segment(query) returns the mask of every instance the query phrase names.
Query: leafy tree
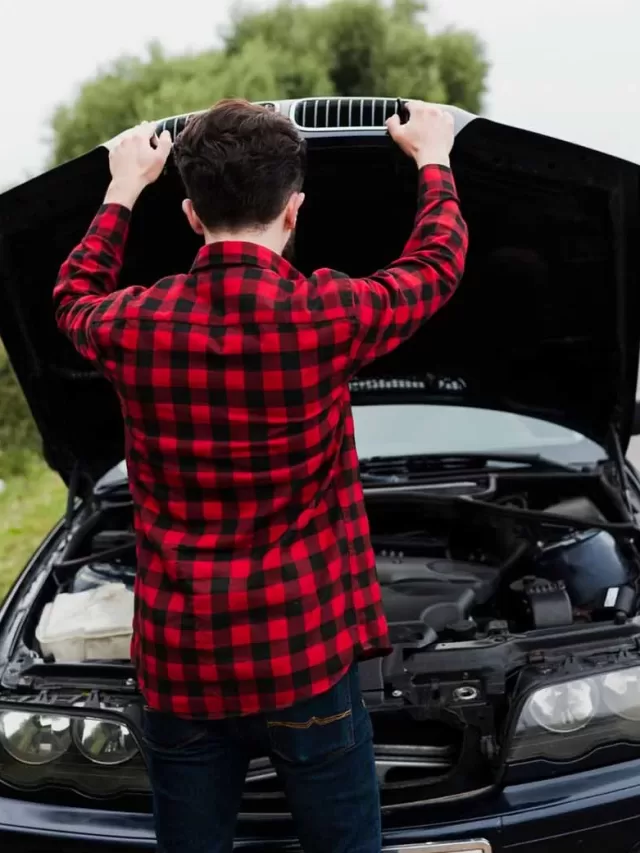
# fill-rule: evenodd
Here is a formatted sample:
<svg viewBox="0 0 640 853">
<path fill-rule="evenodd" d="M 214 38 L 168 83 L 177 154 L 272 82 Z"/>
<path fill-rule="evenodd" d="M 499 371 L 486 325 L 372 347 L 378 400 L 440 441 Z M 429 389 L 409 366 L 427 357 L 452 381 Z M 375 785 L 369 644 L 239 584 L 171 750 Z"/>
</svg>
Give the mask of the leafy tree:
<svg viewBox="0 0 640 853">
<path fill-rule="evenodd" d="M 396 0 L 390 5 L 380 0 L 332 0 L 320 6 L 308 6 L 299 0 L 284 0 L 266 11 L 241 10 L 233 14 L 217 48 L 177 57 L 167 55 L 158 44 L 152 44 L 143 58 L 121 57 L 82 86 L 74 103 L 59 106 L 51 119 L 52 165 L 75 157 L 139 122 L 201 109 L 222 97 L 235 96 L 252 100 L 339 94 L 413 97 L 454 104 L 475 112 L 480 111 L 487 71 L 482 45 L 473 33 L 457 30 L 431 35 L 425 25 L 426 5 L 418 0 Z"/>
</svg>

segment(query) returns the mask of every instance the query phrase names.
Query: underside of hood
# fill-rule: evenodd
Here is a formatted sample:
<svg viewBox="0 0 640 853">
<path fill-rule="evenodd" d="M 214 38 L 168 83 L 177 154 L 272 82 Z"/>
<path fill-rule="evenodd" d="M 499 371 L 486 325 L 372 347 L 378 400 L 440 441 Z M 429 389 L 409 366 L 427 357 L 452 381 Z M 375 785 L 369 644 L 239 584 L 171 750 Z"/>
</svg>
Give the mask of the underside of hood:
<svg viewBox="0 0 640 853">
<path fill-rule="evenodd" d="M 611 450 L 616 436 L 624 451 L 630 438 L 640 343 L 640 311 L 638 281 L 639 170 L 636 165 L 568 143 L 481 119 L 460 120 L 452 164 L 470 234 L 470 248 L 464 282 L 450 303 L 412 339 L 372 366 L 359 379 L 395 379 L 394 402 L 398 402 L 398 379 L 409 379 L 413 403 L 417 395 L 428 402 L 495 408 L 549 420 L 574 429 Z M 68 481 L 74 467 L 94 481 L 123 457 L 123 423 L 118 401 L 110 385 L 79 356 L 54 325 L 52 291 L 60 264 L 83 235 L 108 186 L 107 148 L 99 148 L 0 196 L 0 334 L 41 432 L 48 461 Z M 398 256 L 415 212 L 415 169 L 380 131 L 342 131 L 308 134 L 310 147 L 305 209 L 298 228 L 296 264 L 306 273 L 319 266 L 332 266 L 354 275 L 368 274 Z M 149 284 L 162 276 L 187 269 L 199 245 L 182 220 L 178 177 L 172 169 L 143 195 L 135 211 L 121 284 Z M 380 381 L 359 381 L 353 402 L 383 399 Z"/>
</svg>

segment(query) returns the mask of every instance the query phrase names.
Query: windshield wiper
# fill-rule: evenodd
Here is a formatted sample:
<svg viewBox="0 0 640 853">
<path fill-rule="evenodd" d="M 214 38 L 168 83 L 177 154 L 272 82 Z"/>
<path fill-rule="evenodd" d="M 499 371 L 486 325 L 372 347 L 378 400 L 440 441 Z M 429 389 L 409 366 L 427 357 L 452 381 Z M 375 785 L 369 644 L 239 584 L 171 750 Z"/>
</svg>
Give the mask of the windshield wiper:
<svg viewBox="0 0 640 853">
<path fill-rule="evenodd" d="M 539 454 L 471 453 L 462 454 L 429 454 L 389 457 L 368 457 L 360 460 L 361 479 L 364 484 L 388 484 L 401 483 L 438 473 L 442 474 L 481 469 L 496 471 L 524 467 L 540 471 L 575 473 L 584 469 L 583 465 L 567 465 L 549 459 Z"/>
</svg>

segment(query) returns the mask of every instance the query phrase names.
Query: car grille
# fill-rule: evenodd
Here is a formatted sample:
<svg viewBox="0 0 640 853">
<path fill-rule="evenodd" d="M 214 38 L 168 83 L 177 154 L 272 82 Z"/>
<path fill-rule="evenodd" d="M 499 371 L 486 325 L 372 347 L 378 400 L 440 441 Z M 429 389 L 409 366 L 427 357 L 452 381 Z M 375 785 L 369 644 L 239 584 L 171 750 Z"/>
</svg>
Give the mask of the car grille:
<svg viewBox="0 0 640 853">
<path fill-rule="evenodd" d="M 411 745 L 379 744 L 376 748 L 376 768 L 381 790 L 382 804 L 388 806 L 402 801 L 406 803 L 414 799 L 414 790 L 434 784 L 453 768 L 456 756 L 452 748 L 445 746 L 415 746 Z M 288 808 L 282 787 L 268 758 L 263 758 L 252 761 L 247 777 L 242 806 L 242 811 L 245 817 L 255 814 L 287 815 Z M 422 794 L 415 799 L 424 799 Z"/>
<path fill-rule="evenodd" d="M 156 133 L 158 136 L 165 130 L 169 130 L 174 141 L 177 136 L 184 128 L 188 120 L 196 113 L 189 113 L 164 119 L 156 124 Z"/>
<path fill-rule="evenodd" d="M 337 98 L 326 98 L 304 99 L 295 104 L 292 117 L 294 122 L 298 127 L 306 129 L 337 129 L 344 128 L 379 129 L 385 126 L 386 120 L 396 112 L 396 100 L 389 98 L 373 98 L 367 97 Z"/>
<path fill-rule="evenodd" d="M 356 97 L 352 98 L 336 97 L 334 98 L 314 98 L 297 101 L 292 108 L 291 119 L 300 129 L 319 130 L 359 129 L 368 130 L 378 130 L 384 127 L 387 119 L 396 112 L 396 99 L 386 98 Z M 157 134 L 169 129 L 173 139 L 182 131 L 190 118 L 197 113 L 191 113 L 163 119 L 156 124 Z M 278 102 L 263 101 L 257 103 L 272 111 L 281 111 L 281 106 Z"/>
<path fill-rule="evenodd" d="M 444 746 L 376 745 L 376 768 L 379 782 L 382 786 L 397 781 L 408 781 L 427 777 L 432 778 L 452 768 L 453 751 L 450 747 Z M 277 776 L 268 757 L 252 761 L 247 777 L 247 793 L 258 793 L 262 790 L 278 790 Z"/>
<path fill-rule="evenodd" d="M 156 132 L 159 136 L 165 130 L 169 130 L 174 141 L 177 136 L 184 128 L 189 120 L 195 115 L 200 114 L 201 111 L 197 112 L 191 113 L 166 118 L 156 123 Z M 280 111 L 279 103 L 270 101 L 253 102 L 272 111 Z"/>
<path fill-rule="evenodd" d="M 417 721 L 402 711 L 394 712 L 372 712 L 372 721 L 374 729 L 376 770 L 380 786 L 382 807 L 386 809 L 425 801 L 440 795 L 460 762 L 462 743 L 459 732 L 434 721 Z M 241 812 L 247 820 L 257 815 L 286 816 L 288 811 L 285 795 L 269 758 L 260 758 L 252 762 L 247 776 Z"/>
</svg>

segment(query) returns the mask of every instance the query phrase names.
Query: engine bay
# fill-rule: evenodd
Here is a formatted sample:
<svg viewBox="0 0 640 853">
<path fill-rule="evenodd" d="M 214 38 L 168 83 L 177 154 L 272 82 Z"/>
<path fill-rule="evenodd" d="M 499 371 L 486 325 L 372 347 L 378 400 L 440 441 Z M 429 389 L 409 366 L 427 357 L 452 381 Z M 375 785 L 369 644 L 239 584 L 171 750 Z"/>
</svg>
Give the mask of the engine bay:
<svg viewBox="0 0 640 853">
<path fill-rule="evenodd" d="M 393 650 L 387 657 L 370 659 L 359 664 L 363 699 L 371 712 L 384 808 L 483 790 L 494 781 L 503 754 L 513 740 L 510 726 L 523 712 L 522 699 L 535 684 L 549 725 L 541 729 L 542 742 L 555 725 L 581 727 L 592 715 L 581 680 L 579 698 L 545 686 L 561 678 L 582 678 L 602 668 L 640 662 L 640 637 L 636 508 L 629 505 L 615 483 L 615 472 L 601 468 L 579 472 L 535 470 L 523 465 L 506 471 L 460 470 L 403 484 L 365 486 L 365 500 Z M 74 514 L 50 556 L 45 580 L 33 593 L 14 656 L 3 676 L 1 689 L 13 691 L 18 702 L 35 701 L 60 709 L 84 696 L 108 709 L 115 695 L 136 721 L 141 699 L 129 655 L 136 569 L 133 509 L 127 483 L 121 480 L 95 492 L 94 501 Z M 245 808 L 264 812 L 263 797 L 282 797 L 270 769 L 258 763 L 248 776 Z"/>
<path fill-rule="evenodd" d="M 379 494 L 368 498 L 367 503 L 379 579 L 383 587 L 388 619 L 393 626 L 415 619 L 428 627 L 427 642 L 469 640 L 495 629 L 496 620 L 513 633 L 606 620 L 622 622 L 636 612 L 639 564 L 634 539 L 619 509 L 588 479 L 578 482 L 571 476 L 489 476 L 480 500 L 474 496 L 481 483 L 467 483 L 471 495 L 452 498 L 407 493 L 393 503 Z"/>
<path fill-rule="evenodd" d="M 476 473 L 401 489 L 392 487 L 364 489 L 371 534 L 392 642 L 405 648 L 426 650 L 443 643 L 467 642 L 501 632 L 513 635 L 605 621 L 621 624 L 637 613 L 639 566 L 634 534 L 636 528 L 618 494 L 601 473 L 510 472 Z M 69 535 L 63 551 L 53 564 L 52 584 L 29 644 L 43 660 L 61 660 L 40 641 L 51 617 L 50 605 L 58 603 L 67 634 L 74 617 L 68 606 L 75 600 L 84 620 L 98 600 L 99 609 L 89 617 L 122 633 L 131 630 L 131 614 L 136 568 L 132 505 L 127 489 L 100 496 L 94 509 Z M 124 648 L 122 641 L 106 645 L 94 644 L 93 653 L 75 653 L 74 661 L 112 657 L 104 649 Z M 105 613 L 104 607 L 119 608 L 119 613 Z M 102 589 L 97 599 L 90 592 Z"/>
</svg>

